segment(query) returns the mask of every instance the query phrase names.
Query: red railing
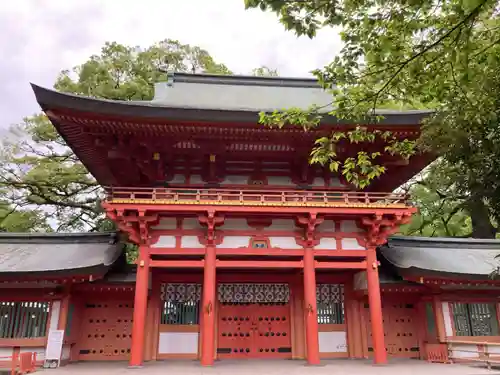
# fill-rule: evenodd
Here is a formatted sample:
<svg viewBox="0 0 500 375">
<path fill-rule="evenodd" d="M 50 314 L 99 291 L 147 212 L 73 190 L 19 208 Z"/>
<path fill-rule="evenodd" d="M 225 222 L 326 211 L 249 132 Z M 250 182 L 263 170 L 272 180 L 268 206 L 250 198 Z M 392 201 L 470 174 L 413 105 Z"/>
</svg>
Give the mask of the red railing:
<svg viewBox="0 0 500 375">
<path fill-rule="evenodd" d="M 2 368 L 2 363 L 4 366 L 8 365 L 11 375 L 22 375 L 30 373 L 35 372 L 36 368 L 37 352 L 24 352 L 22 353 L 16 353 L 11 356 L 5 357 L 0 357 L 0 368 Z"/>
<path fill-rule="evenodd" d="M 407 206 L 407 195 L 400 193 L 384 193 L 376 192 L 372 193 L 360 192 L 330 191 L 309 191 L 291 190 L 287 191 L 269 190 L 198 189 L 145 188 L 106 187 L 107 202 L 112 203 L 170 204 L 208 204 L 254 206 L 309 206 L 328 207 L 335 206 L 339 207 L 348 206 L 360 207 L 367 206 Z"/>
<path fill-rule="evenodd" d="M 447 344 L 438 343 L 436 344 L 431 344 L 427 343 L 425 346 L 427 361 L 431 362 L 442 363 L 449 363 L 450 359 L 449 360 L 448 348 Z"/>
</svg>

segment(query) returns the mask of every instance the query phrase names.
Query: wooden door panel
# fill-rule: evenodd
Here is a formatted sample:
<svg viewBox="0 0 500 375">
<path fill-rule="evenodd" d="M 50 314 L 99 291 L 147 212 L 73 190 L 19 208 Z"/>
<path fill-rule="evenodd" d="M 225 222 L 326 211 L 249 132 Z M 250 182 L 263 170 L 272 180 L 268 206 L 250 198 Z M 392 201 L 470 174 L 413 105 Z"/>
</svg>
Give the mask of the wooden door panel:
<svg viewBox="0 0 500 375">
<path fill-rule="evenodd" d="M 130 353 L 133 311 L 133 301 L 112 301 L 87 302 L 84 306 L 79 344 L 79 360 L 86 361 L 113 360 L 128 360 Z"/>
<path fill-rule="evenodd" d="M 418 334 L 418 325 L 416 304 L 409 302 L 404 302 L 397 300 L 390 301 L 384 300 L 382 308 L 385 342 L 387 352 L 389 356 L 407 358 L 420 358 L 420 352 Z M 368 350 L 371 354 L 373 350 L 370 313 L 368 304 L 365 304 L 364 312 L 367 325 L 367 336 Z"/>
<path fill-rule="evenodd" d="M 289 303 L 221 303 L 219 310 L 219 322 L 217 351 L 219 358 L 291 358 L 290 317 Z"/>
</svg>

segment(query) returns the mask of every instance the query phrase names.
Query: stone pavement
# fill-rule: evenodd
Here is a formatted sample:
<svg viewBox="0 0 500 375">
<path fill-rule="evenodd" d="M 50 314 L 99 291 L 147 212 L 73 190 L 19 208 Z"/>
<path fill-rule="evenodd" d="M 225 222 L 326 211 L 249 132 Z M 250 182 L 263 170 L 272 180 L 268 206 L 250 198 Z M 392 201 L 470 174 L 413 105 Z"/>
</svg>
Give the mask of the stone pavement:
<svg viewBox="0 0 500 375">
<path fill-rule="evenodd" d="M 308 367 L 301 361 L 283 360 L 279 361 L 273 360 L 242 360 L 238 361 L 226 360 L 218 362 L 211 368 L 202 368 L 197 361 L 175 361 L 153 362 L 146 364 L 142 369 L 128 369 L 125 362 L 106 362 L 78 363 L 51 370 L 41 370 L 36 372 L 57 375 L 119 375 L 123 374 L 166 375 L 314 375 L 423 375 L 465 375 L 500 374 L 499 370 L 488 370 L 483 367 L 454 364 L 430 364 L 424 361 L 414 360 L 394 360 L 384 366 L 374 366 L 369 360 L 325 360 L 321 366 Z"/>
</svg>

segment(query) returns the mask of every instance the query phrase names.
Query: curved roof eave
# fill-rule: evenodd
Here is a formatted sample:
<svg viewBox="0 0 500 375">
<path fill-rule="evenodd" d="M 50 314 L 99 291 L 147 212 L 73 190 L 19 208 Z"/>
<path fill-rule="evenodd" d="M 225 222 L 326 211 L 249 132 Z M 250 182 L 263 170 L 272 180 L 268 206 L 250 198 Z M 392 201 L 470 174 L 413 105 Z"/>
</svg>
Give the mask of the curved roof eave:
<svg viewBox="0 0 500 375">
<path fill-rule="evenodd" d="M 103 115 L 151 119 L 159 119 L 163 118 L 171 120 L 186 121 L 237 122 L 257 123 L 259 112 L 244 110 L 236 110 L 190 107 L 172 107 L 149 101 L 123 101 L 100 99 L 60 92 L 39 86 L 32 83 L 31 85 L 38 103 L 44 111 L 55 109 L 91 113 Z M 376 113 L 384 117 L 378 125 L 400 125 L 417 126 L 433 112 L 428 110 L 412 110 L 406 111 L 380 110 Z M 352 123 L 328 115 L 324 117 L 324 124 L 348 124 Z M 262 111 L 274 111 L 270 108 L 263 108 Z"/>
<path fill-rule="evenodd" d="M 409 275 L 467 279 L 488 277 L 490 273 L 500 265 L 499 260 L 495 257 L 500 254 L 500 240 L 459 238 L 429 238 L 396 236 L 390 238 L 387 245 L 380 248 L 380 252 L 387 261 L 397 268 L 399 273 Z"/>
</svg>

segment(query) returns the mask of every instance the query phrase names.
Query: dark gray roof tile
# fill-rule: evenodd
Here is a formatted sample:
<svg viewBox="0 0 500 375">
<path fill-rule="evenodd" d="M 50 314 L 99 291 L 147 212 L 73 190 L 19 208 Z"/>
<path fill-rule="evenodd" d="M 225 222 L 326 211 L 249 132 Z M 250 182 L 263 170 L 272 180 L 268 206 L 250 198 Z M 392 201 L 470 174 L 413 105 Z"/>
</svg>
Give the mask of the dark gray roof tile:
<svg viewBox="0 0 500 375">
<path fill-rule="evenodd" d="M 461 238 L 434 238 L 412 237 L 396 236 L 390 238 L 387 245 L 380 248 L 381 254 L 398 269 L 415 273 L 429 271 L 436 275 L 440 274 L 447 275 L 468 275 L 487 276 L 500 265 L 500 261 L 494 258 L 500 254 L 500 240 Z"/>
<path fill-rule="evenodd" d="M 47 234 L 1 233 L 0 238 L 0 273 L 31 273 L 65 271 L 75 271 L 98 267 L 110 267 L 121 253 L 123 247 L 117 243 L 115 233 L 96 233 Z"/>
</svg>

